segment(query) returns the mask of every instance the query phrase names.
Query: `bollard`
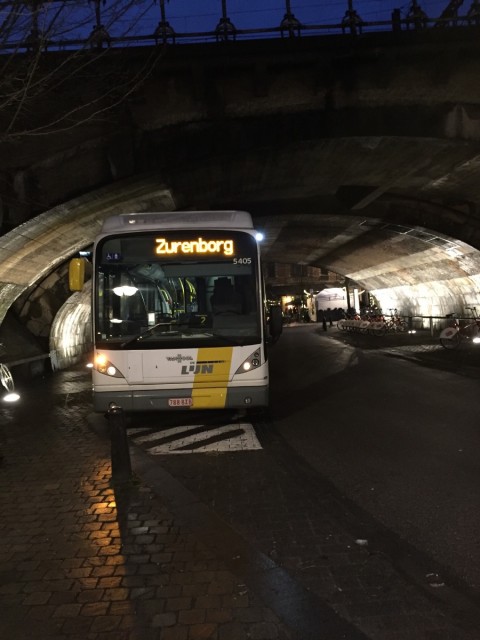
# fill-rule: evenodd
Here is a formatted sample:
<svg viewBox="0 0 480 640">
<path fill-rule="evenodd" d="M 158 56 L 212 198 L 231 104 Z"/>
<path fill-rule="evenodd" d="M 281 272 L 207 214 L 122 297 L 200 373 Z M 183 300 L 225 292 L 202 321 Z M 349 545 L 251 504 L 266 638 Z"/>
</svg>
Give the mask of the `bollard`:
<svg viewBox="0 0 480 640">
<path fill-rule="evenodd" d="M 131 464 L 128 440 L 126 432 L 126 428 L 125 415 L 123 410 L 119 405 L 112 404 L 109 409 L 107 414 L 108 418 L 111 442 L 111 453 L 112 479 L 114 483 L 123 483 L 130 482 L 132 478 Z"/>
<path fill-rule="evenodd" d="M 324 316 L 322 323 L 324 332 L 325 331 L 327 331 L 327 322 L 325 317 Z"/>
</svg>

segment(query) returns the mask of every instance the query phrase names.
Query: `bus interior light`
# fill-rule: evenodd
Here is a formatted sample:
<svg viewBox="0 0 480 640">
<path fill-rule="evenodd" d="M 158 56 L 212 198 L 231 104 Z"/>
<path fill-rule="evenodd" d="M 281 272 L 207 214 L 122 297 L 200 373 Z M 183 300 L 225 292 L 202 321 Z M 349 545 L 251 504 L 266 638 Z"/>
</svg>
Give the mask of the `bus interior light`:
<svg viewBox="0 0 480 640">
<path fill-rule="evenodd" d="M 138 288 L 134 286 L 126 285 L 122 285 L 124 286 L 120 286 L 113 288 L 113 293 L 118 296 L 121 297 L 129 297 L 134 295 L 138 290 Z"/>
</svg>

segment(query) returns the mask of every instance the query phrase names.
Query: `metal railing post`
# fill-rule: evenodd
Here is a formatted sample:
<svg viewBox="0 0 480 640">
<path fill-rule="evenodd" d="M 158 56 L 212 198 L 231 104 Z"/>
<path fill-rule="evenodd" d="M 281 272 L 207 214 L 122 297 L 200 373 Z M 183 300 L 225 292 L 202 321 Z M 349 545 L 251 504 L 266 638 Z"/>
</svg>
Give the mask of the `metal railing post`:
<svg viewBox="0 0 480 640">
<path fill-rule="evenodd" d="M 126 423 L 124 411 L 119 405 L 112 404 L 107 412 L 111 443 L 112 482 L 117 483 L 126 483 L 132 480 L 132 476 L 130 454 L 128 440 L 126 430 Z"/>
</svg>

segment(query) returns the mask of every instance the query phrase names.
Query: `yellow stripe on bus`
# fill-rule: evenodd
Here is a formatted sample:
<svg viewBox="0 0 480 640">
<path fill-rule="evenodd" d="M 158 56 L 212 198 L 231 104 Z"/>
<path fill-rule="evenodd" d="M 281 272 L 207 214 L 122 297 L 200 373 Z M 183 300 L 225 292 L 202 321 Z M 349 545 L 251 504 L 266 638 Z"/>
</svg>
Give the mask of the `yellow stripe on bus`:
<svg viewBox="0 0 480 640">
<path fill-rule="evenodd" d="M 192 392 L 192 396 L 193 402 L 192 409 L 224 408 L 226 403 L 227 389 L 230 372 L 233 349 L 233 347 L 221 347 L 219 348 L 199 348 L 197 356 L 197 372 L 194 377 Z"/>
</svg>

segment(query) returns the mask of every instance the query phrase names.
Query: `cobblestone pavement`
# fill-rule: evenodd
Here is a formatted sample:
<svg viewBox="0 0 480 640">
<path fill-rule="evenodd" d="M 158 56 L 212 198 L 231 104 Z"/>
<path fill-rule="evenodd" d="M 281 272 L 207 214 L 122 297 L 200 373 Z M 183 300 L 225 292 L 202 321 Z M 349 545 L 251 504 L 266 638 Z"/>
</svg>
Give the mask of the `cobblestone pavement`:
<svg viewBox="0 0 480 640">
<path fill-rule="evenodd" d="M 16 408 L 0 409 L 0 440 L 4 457 L 0 469 L 0 637 L 11 640 L 151 640 L 188 640 L 210 638 L 219 640 L 268 639 L 288 640 L 290 633 L 273 612 L 217 558 L 216 554 L 186 527 L 177 522 L 161 499 L 139 477 L 134 484 L 121 487 L 111 486 L 110 443 L 87 428 L 86 413 L 90 404 L 87 378 L 83 373 L 69 372 L 39 383 L 29 391 L 29 398 Z"/>
</svg>

